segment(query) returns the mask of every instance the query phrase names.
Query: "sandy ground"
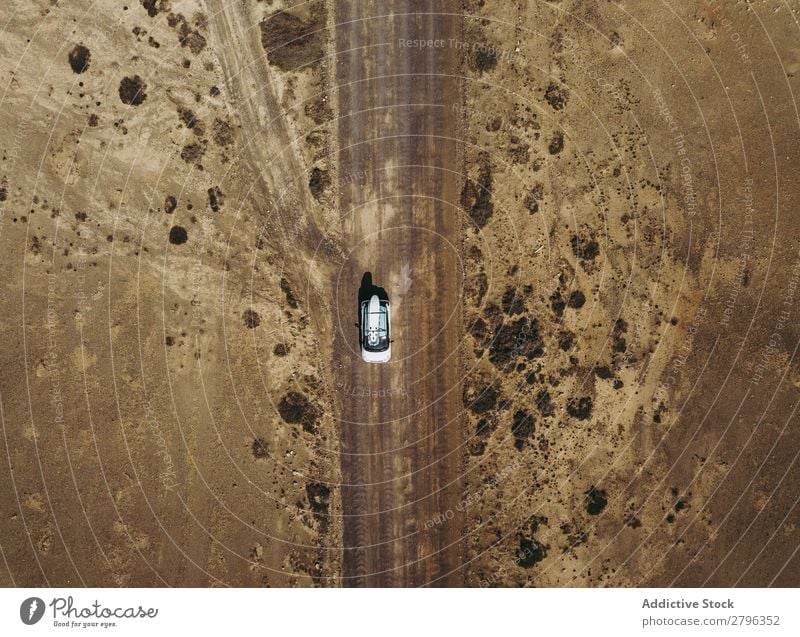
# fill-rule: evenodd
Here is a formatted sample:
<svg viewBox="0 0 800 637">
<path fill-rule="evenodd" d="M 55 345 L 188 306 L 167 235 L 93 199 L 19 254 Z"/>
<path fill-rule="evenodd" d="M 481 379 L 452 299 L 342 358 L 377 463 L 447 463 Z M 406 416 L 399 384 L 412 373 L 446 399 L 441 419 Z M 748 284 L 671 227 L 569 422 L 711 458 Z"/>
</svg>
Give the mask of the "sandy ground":
<svg viewBox="0 0 800 637">
<path fill-rule="evenodd" d="M 335 505 L 338 464 L 330 390 L 316 363 L 325 344 L 310 320 L 311 295 L 297 265 L 302 241 L 313 242 L 314 200 L 306 184 L 315 156 L 324 152 L 325 130 L 301 109 L 283 117 L 280 104 L 294 104 L 293 91 L 310 94 L 322 80 L 322 70 L 284 77 L 268 69 L 259 24 L 269 12 L 264 6 L 192 2 L 155 3 L 152 13 L 133 0 L 125 10 L 120 3 L 15 3 L 3 5 L 3 152 L 2 253 L 8 276 L 2 300 L 3 360 L 2 397 L 3 447 L 2 583 L 9 585 L 307 586 L 338 581 L 342 554 L 328 512 Z M 320 129 L 313 143 L 297 138 L 300 127 Z"/>
<path fill-rule="evenodd" d="M 466 235 L 469 264 L 465 326 L 472 336 L 467 343 L 465 393 L 472 437 L 466 489 L 468 585 L 606 586 L 669 585 L 798 585 L 797 478 L 797 282 L 797 188 L 790 176 L 797 165 L 797 5 L 778 3 L 693 3 L 504 3 L 470 4 L 465 39 L 478 45 L 467 89 L 468 142 L 475 145 L 466 166 L 474 182 L 492 190 L 486 201 L 466 200 L 479 227 Z M 538 334 L 533 351 L 524 351 L 502 332 Z M 504 356 L 497 343 L 515 348 L 525 356 Z"/>
<path fill-rule="evenodd" d="M 800 268 L 796 178 L 799 138 L 800 7 L 795 2 L 448 2 L 145 0 L 58 3 L 37 0 L 0 6 L 0 252 L 6 277 L 0 303 L 0 559 L 0 584 L 7 586 L 455 586 L 795 586 L 799 583 L 797 361 Z M 367 270 L 393 301 L 393 362 L 370 367 L 359 360 L 355 327 L 357 290 Z"/>
</svg>

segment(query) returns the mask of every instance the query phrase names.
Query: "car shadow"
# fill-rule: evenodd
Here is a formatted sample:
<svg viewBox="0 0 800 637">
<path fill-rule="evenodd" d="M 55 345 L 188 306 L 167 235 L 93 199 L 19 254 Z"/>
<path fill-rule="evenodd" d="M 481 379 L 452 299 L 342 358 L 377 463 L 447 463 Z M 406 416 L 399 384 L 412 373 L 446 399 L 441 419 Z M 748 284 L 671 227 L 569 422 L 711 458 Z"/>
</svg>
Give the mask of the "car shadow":
<svg viewBox="0 0 800 637">
<path fill-rule="evenodd" d="M 358 294 L 358 307 L 360 310 L 360 306 L 363 301 L 368 300 L 374 295 L 378 295 L 379 299 L 389 301 L 388 295 L 385 289 L 373 284 L 371 272 L 365 272 L 362 278 Z"/>
<path fill-rule="evenodd" d="M 378 295 L 379 299 L 389 301 L 388 295 L 385 289 L 373 284 L 371 272 L 365 272 L 362 278 L 360 287 L 358 293 L 358 300 L 356 310 L 357 321 L 356 326 L 360 331 L 361 311 L 361 305 L 363 301 L 367 301 L 374 295 Z"/>
</svg>

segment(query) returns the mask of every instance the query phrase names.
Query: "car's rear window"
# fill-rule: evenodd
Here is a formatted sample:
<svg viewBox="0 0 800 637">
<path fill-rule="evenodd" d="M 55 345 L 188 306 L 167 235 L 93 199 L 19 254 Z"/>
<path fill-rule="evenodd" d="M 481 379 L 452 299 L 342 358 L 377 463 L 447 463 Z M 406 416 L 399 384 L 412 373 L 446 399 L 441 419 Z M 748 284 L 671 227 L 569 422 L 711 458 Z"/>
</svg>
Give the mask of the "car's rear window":
<svg viewBox="0 0 800 637">
<path fill-rule="evenodd" d="M 370 351 L 381 351 L 387 349 L 389 342 L 388 309 L 385 302 L 381 302 L 379 310 L 374 317 L 369 312 L 369 305 L 366 301 L 362 307 L 362 344 L 364 348 Z M 377 326 L 370 329 L 373 317 L 377 319 Z"/>
</svg>

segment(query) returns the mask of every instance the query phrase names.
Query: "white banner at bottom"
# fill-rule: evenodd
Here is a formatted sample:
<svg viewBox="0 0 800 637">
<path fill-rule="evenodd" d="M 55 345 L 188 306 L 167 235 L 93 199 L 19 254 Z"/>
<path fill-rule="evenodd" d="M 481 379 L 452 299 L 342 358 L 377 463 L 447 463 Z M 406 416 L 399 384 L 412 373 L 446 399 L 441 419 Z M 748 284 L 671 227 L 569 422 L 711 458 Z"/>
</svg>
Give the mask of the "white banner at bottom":
<svg viewBox="0 0 800 637">
<path fill-rule="evenodd" d="M 409 590 L 287 589 L 1 589 L 0 594 L 0 635 L 112 635 L 116 637 L 131 635 L 243 635 L 247 633 L 266 635 L 365 635 L 385 637 L 416 635 L 581 635 L 761 635 L 799 635 L 797 589 L 413 589 Z"/>
</svg>

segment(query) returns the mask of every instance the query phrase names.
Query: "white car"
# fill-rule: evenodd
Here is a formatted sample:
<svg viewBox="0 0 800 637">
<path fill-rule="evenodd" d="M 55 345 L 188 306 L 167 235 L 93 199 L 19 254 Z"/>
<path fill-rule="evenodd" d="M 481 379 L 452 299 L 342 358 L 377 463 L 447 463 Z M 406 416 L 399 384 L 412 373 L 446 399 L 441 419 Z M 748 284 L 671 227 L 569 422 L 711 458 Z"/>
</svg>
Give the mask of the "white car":
<svg viewBox="0 0 800 637">
<path fill-rule="evenodd" d="M 370 299 L 362 301 L 360 311 L 359 329 L 360 333 L 360 342 L 362 357 L 365 362 L 372 363 L 387 363 L 391 357 L 390 321 L 390 305 L 388 300 L 382 300 L 376 295 L 372 295 Z"/>
</svg>

